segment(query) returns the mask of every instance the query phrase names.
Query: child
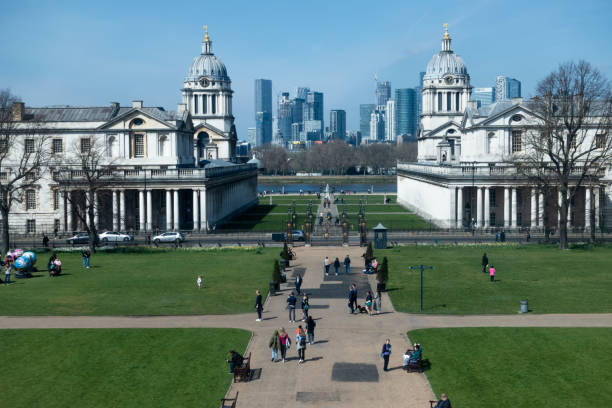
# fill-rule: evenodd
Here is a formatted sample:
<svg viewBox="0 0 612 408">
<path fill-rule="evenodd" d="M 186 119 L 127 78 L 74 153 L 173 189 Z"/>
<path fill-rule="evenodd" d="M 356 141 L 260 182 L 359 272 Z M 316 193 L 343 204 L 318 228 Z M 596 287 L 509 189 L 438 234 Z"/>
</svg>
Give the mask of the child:
<svg viewBox="0 0 612 408">
<path fill-rule="evenodd" d="M 489 270 L 490 276 L 490 281 L 493 282 L 495 281 L 495 273 L 496 271 L 494 266 L 492 265 L 491 265 Z"/>
<path fill-rule="evenodd" d="M 197 279 L 197 286 L 200 290 L 202 288 L 203 278 L 201 274 L 200 274 Z"/>
</svg>

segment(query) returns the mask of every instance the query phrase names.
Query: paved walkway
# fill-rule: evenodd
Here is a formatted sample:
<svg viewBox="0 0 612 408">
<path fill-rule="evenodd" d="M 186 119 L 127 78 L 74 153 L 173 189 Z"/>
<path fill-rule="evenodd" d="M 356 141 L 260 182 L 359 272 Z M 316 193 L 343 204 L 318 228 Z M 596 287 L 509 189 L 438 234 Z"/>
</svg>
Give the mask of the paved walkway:
<svg viewBox="0 0 612 408">
<path fill-rule="evenodd" d="M 375 316 L 349 315 L 346 300 L 350 283 L 358 283 L 359 303 L 363 305 L 368 282 L 374 286 L 374 277 L 361 274 L 362 248 L 327 247 L 323 248 L 295 248 L 298 259 L 292 263 L 292 271 L 302 273 L 304 277 L 303 289 L 311 295 L 311 312 L 317 323 L 315 334 L 316 344 L 307 348 L 305 364 L 298 364 L 295 346 L 288 352 L 289 360 L 285 363 L 272 363 L 267 345 L 272 332 L 280 327 L 285 327 L 294 340 L 297 324 L 289 323 L 285 300 L 289 290 L 284 284 L 284 293 L 267 299 L 262 322 L 255 322 L 256 313 L 230 316 L 174 316 L 142 317 L 102 316 L 52 317 L 12 317 L 0 316 L 0 329 L 19 328 L 116 328 L 237 327 L 254 331 L 248 350 L 252 353 L 252 367 L 255 371 L 255 379 L 248 383 L 233 384 L 228 394 L 240 391 L 239 406 L 260 407 L 291 405 L 336 407 L 368 406 L 401 407 L 425 407 L 433 395 L 425 375 L 414 373 L 407 374 L 400 369 L 402 354 L 410 344 L 404 332 L 418 328 L 500 326 L 581 327 L 612 327 L 612 314 L 570 315 L 470 315 L 466 316 L 412 315 L 394 312 L 387 295 L 383 294 L 383 314 Z M 350 275 L 332 273 L 326 277 L 323 272 L 323 260 L 326 255 L 333 261 L 337 257 L 342 261 L 346 254 L 350 255 L 354 265 Z M 383 372 L 380 348 L 386 338 L 390 338 L 393 348 L 389 372 Z"/>
</svg>

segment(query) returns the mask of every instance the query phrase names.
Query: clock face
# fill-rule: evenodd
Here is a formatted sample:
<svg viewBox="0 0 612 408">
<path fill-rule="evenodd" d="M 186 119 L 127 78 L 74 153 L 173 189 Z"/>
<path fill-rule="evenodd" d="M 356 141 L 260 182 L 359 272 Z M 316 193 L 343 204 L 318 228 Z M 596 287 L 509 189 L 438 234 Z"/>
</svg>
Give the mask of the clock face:
<svg viewBox="0 0 612 408">
<path fill-rule="evenodd" d="M 453 83 L 453 79 L 452 76 L 448 76 L 444 78 L 445 82 L 450 85 L 451 84 Z"/>
<path fill-rule="evenodd" d="M 200 77 L 199 80 L 199 84 L 203 87 L 208 87 L 210 84 L 210 82 L 208 78 L 204 77 Z"/>
</svg>

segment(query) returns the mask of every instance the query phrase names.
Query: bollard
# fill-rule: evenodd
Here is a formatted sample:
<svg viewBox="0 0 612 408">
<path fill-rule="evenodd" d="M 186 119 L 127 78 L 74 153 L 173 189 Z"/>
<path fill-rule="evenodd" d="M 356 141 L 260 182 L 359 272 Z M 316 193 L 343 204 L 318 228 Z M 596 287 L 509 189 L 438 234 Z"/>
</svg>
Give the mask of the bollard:
<svg viewBox="0 0 612 408">
<path fill-rule="evenodd" d="M 528 300 L 521 300 L 520 303 L 520 313 L 528 313 Z"/>
</svg>

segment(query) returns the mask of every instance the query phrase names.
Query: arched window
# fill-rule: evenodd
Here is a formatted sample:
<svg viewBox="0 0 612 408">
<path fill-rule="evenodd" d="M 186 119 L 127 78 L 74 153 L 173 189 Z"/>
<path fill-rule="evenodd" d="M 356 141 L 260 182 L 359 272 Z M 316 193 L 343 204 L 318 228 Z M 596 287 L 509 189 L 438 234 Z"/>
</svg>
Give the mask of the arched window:
<svg viewBox="0 0 612 408">
<path fill-rule="evenodd" d="M 167 144 L 168 146 L 168 137 L 165 135 L 163 135 L 159 137 L 158 144 L 158 156 L 163 157 L 167 155 L 168 151 Z"/>
<path fill-rule="evenodd" d="M 437 94 L 438 104 L 437 102 L 438 107 L 437 109 L 439 113 L 440 112 L 442 111 L 442 94 L 443 93 L 439 92 Z"/>
<path fill-rule="evenodd" d="M 447 92 L 446 95 L 446 96 L 447 102 L 446 100 L 447 107 L 446 111 L 451 111 L 451 92 Z"/>
</svg>

